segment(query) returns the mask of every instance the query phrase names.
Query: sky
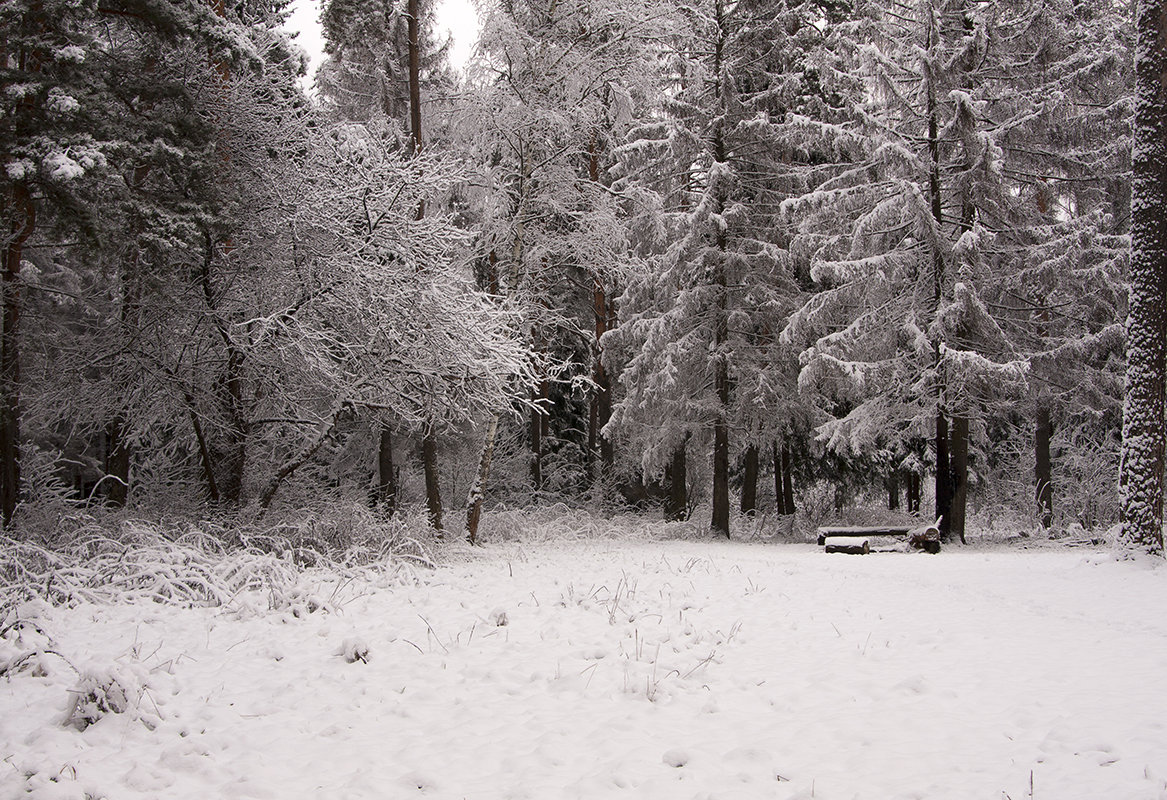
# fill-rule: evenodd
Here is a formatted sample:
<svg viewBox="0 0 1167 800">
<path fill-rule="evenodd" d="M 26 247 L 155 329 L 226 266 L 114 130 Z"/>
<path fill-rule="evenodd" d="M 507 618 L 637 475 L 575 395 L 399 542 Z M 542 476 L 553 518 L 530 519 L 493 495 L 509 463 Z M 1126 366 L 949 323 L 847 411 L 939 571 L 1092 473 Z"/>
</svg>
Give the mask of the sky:
<svg viewBox="0 0 1167 800">
<path fill-rule="evenodd" d="M 439 0 L 436 13 L 438 18 L 437 26 L 439 31 L 448 30 L 452 36 L 451 62 L 457 68 L 463 68 L 478 37 L 478 17 L 471 0 Z M 297 41 L 308 53 L 311 61 L 307 87 L 311 86 L 311 80 L 323 57 L 323 42 L 319 22 L 322 0 L 294 0 L 292 13 L 287 24 L 288 29 L 298 32 Z"/>
</svg>

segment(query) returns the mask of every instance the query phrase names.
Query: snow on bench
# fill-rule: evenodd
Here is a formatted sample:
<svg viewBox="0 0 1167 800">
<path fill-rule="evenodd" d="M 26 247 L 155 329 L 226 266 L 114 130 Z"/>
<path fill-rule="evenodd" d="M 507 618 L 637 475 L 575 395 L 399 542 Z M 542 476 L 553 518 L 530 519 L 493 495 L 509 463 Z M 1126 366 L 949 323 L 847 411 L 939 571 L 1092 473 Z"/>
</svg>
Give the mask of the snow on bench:
<svg viewBox="0 0 1167 800">
<path fill-rule="evenodd" d="M 836 552 L 858 554 L 870 553 L 870 537 L 879 536 L 907 537 L 908 542 L 913 548 L 925 550 L 930 553 L 939 553 L 940 547 L 939 518 L 935 523 L 916 527 L 894 526 L 823 526 L 818 528 L 818 545 L 826 547 L 826 552 L 831 553 Z"/>
</svg>

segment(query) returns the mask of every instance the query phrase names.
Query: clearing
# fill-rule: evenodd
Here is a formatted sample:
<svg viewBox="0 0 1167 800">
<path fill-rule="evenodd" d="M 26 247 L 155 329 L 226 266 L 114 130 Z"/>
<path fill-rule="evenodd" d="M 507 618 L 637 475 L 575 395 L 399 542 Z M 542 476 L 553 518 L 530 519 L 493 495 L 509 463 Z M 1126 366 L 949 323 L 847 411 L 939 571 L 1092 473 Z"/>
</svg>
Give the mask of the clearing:
<svg viewBox="0 0 1167 800">
<path fill-rule="evenodd" d="M 58 651 L 31 658 L 0 683 L 1 797 L 203 800 L 207 798 L 725 798 L 1116 799 L 1167 798 L 1167 586 L 1162 568 L 1144 560 L 1120 561 L 1105 550 L 948 548 L 941 554 L 826 555 L 814 545 L 637 539 L 498 544 L 452 552 L 452 563 L 410 581 L 332 585 L 321 575 L 317 592 L 334 610 L 266 611 L 264 597 L 241 598 L 225 608 L 178 608 L 149 603 L 53 608 L 33 602 L 21 610 L 30 623 L 0 641 L 0 664 L 38 647 Z M 126 713 L 104 714 L 85 730 L 63 724 L 79 679 L 65 659 L 92 676 L 114 676 L 129 688 Z"/>
</svg>

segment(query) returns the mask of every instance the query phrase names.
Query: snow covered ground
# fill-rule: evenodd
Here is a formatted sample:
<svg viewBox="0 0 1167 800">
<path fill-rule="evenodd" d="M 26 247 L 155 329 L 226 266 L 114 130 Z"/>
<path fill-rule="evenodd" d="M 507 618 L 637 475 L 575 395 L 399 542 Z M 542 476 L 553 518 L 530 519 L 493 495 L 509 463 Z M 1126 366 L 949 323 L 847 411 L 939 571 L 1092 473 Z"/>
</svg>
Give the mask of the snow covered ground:
<svg viewBox="0 0 1167 800">
<path fill-rule="evenodd" d="M 0 682 L 0 797 L 206 800 L 210 798 L 872 798 L 982 799 L 1167 798 L 1167 572 L 1144 561 L 1117 561 L 1103 551 L 950 549 L 941 554 L 827 555 L 812 545 L 640 540 L 507 543 L 454 552 L 452 562 L 411 585 L 319 586 L 339 609 L 306 613 L 252 611 L 242 601 L 224 609 L 180 609 L 153 604 L 23 609 L 30 622 L 6 632 L 0 662 L 47 646 L 96 678 L 116 676 L 130 689 L 127 713 L 105 715 L 84 730 L 62 724 L 79 684 L 73 669 L 52 653 L 30 659 Z"/>
</svg>

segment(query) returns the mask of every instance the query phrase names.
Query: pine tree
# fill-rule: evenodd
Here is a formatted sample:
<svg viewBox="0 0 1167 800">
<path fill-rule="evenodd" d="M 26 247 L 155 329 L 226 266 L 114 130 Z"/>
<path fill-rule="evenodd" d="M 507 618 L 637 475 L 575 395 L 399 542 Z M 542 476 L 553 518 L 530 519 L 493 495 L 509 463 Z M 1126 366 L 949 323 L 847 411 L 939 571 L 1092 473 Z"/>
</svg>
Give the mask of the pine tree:
<svg viewBox="0 0 1167 800">
<path fill-rule="evenodd" d="M 1128 362 L 1123 424 L 1121 483 L 1124 538 L 1134 544 L 1159 555 L 1163 552 L 1163 516 L 1165 361 L 1164 297 L 1167 290 L 1167 139 L 1163 136 L 1167 118 L 1167 88 L 1161 78 L 1167 70 L 1167 17 L 1161 0 L 1141 0 L 1136 5 L 1136 115 L 1134 133 L 1131 215 L 1132 258 L 1129 276 L 1129 313 L 1126 329 Z"/>
<path fill-rule="evenodd" d="M 742 454 L 752 464 L 760 449 L 791 431 L 792 355 L 775 341 L 799 291 L 786 254 L 786 240 L 778 215 L 780 204 L 798 185 L 790 165 L 800 157 L 788 147 L 782 129 L 787 112 L 822 113 L 824 109 L 807 56 L 819 36 L 813 21 L 829 11 L 819 4 L 711 3 L 687 4 L 691 29 L 674 41 L 662 113 L 649 109 L 623 149 L 622 186 L 647 195 L 644 220 L 637 225 L 662 241 L 647 271 L 628 288 L 620 304 L 625 327 L 619 342 L 632 355 L 620 378 L 627 392 L 613 420 L 627 429 L 645 417 L 660 419 L 645 443 L 645 465 L 659 468 L 683 442 L 712 440 L 712 530 L 729 535 L 730 428 L 743 432 Z"/>
</svg>

